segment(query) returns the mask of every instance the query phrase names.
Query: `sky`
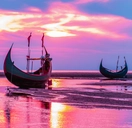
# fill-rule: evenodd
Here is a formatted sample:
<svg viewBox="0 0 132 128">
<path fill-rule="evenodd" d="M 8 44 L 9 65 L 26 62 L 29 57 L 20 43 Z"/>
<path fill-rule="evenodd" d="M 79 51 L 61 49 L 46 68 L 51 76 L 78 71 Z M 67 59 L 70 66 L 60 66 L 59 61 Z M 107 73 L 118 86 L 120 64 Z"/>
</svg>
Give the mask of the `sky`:
<svg viewBox="0 0 132 128">
<path fill-rule="evenodd" d="M 44 32 L 44 44 L 52 59 L 53 70 L 99 70 L 100 61 L 103 59 L 103 65 L 107 68 L 115 70 L 116 68 L 118 55 L 119 57 L 119 68 L 124 65 L 124 55 L 128 65 L 128 69 L 132 71 L 132 5 L 132 0 L 20 0 L 22 1 L 14 0 L 4 0 L 0 5 L 0 66 L 0 70 L 3 70 L 3 66 L 4 60 L 8 51 L 13 43 L 12 53 L 11 57 L 17 67 L 23 70 L 26 69 L 26 57 L 28 53 L 28 43 L 27 39 L 30 33 L 32 32 L 30 43 L 30 49 L 31 57 L 41 57 L 42 53 L 42 44 L 41 39 Z M 35 60 L 33 68 L 34 70 L 40 67 L 40 62 L 36 61 Z"/>
</svg>

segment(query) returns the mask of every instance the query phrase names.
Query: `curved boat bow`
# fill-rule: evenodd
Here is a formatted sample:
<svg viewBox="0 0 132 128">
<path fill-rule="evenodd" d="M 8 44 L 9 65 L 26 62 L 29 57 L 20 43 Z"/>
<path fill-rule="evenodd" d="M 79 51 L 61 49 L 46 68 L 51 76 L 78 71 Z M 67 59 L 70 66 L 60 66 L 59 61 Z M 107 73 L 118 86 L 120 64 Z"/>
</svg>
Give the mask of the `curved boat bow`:
<svg viewBox="0 0 132 128">
<path fill-rule="evenodd" d="M 120 70 L 116 72 L 114 71 L 112 71 L 104 67 L 103 68 L 102 61 L 104 60 L 101 60 L 100 67 L 99 69 L 101 74 L 104 76 L 112 79 L 117 78 L 122 78 L 126 77 L 127 71 L 128 73 L 128 68 L 126 60 L 125 59 L 125 64 L 124 68 L 123 68 Z"/>
<path fill-rule="evenodd" d="M 46 84 L 46 83 L 49 79 L 51 75 L 52 67 L 51 58 L 47 58 L 45 61 L 45 62 L 40 69 L 35 72 L 31 74 L 32 73 L 27 73 L 21 70 L 14 65 L 14 61 L 13 63 L 11 59 L 11 54 L 12 46 L 14 45 L 12 45 L 7 54 L 4 62 L 4 71 L 5 75 L 10 82 L 15 85 L 21 88 L 45 88 Z"/>
</svg>

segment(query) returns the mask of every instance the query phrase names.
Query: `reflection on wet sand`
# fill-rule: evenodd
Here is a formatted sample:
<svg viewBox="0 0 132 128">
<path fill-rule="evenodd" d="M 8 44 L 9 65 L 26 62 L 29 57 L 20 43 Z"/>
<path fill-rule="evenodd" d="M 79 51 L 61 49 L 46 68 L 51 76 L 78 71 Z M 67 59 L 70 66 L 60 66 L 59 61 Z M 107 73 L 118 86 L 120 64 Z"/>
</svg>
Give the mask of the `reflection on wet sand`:
<svg viewBox="0 0 132 128">
<path fill-rule="evenodd" d="M 81 127 L 85 128 L 89 127 L 94 128 L 103 128 L 101 127 L 110 128 L 120 128 L 124 127 L 127 128 L 131 127 L 132 121 L 131 122 L 132 114 L 131 116 L 132 108 L 132 100 L 131 81 L 126 81 L 125 83 L 122 81 L 108 81 L 76 79 L 72 80 L 73 79 L 53 79 L 51 89 L 32 89 L 26 90 L 18 89 L 14 89 L 14 94 L 5 96 L 3 92 L 1 92 L 0 99 L 1 100 L 0 105 L 0 128 L 37 128 L 41 127 L 48 128 L 64 128 Z M 5 89 L 1 88 L 0 87 L 0 91 Z"/>
<path fill-rule="evenodd" d="M 55 128 L 59 127 L 60 124 L 59 121 L 62 120 L 62 116 L 60 112 L 63 111 L 64 107 L 60 104 L 56 103 L 52 103 L 51 107 L 51 111 L 50 116 L 51 118 L 50 119 L 51 125 L 50 123 L 51 128 Z M 62 126 L 62 125 L 61 124 L 61 126 Z"/>
<path fill-rule="evenodd" d="M 68 125 L 65 124 L 65 118 L 67 118 L 68 114 L 68 112 L 72 110 L 72 107 L 70 106 L 64 105 L 60 103 L 51 103 L 42 101 L 38 101 L 34 99 L 27 97 L 16 96 L 12 96 L 7 98 L 9 99 L 8 101 L 4 103 L 5 108 L 4 113 L 4 117 L 2 114 L 0 117 L 3 118 L 3 122 L 6 124 L 1 124 L 0 122 L 0 126 L 2 126 L 2 128 L 14 128 L 12 127 L 21 128 L 33 128 L 37 126 L 38 127 L 44 127 L 59 128 L 60 126 L 64 128 Z M 14 102 L 13 104 L 9 104 L 10 102 Z M 19 105 L 21 105 L 20 106 L 16 106 Z M 24 104 L 22 105 L 19 104 Z"/>
<path fill-rule="evenodd" d="M 8 96 L 3 104 L 3 106 L 0 105 L 0 111 L 2 106 L 4 109 L 3 114 L 0 114 L 0 128 L 32 128 L 36 126 L 39 126 L 44 127 L 48 125 L 49 116 L 49 112 L 51 105 L 49 102 L 44 102 L 38 101 L 34 99 L 28 97 L 14 96 Z M 47 112 L 46 110 L 47 108 Z M 46 120 L 46 124 L 45 122 Z"/>
<path fill-rule="evenodd" d="M 56 102 L 65 103 L 69 105 L 72 105 L 83 108 L 92 107 L 102 107 L 111 108 L 128 109 L 132 109 L 132 104 L 131 99 L 132 101 L 132 95 L 131 90 L 126 87 L 131 85 L 130 81 L 128 81 L 124 83 L 124 81 L 119 81 L 115 82 L 114 80 L 112 81 L 105 81 L 101 82 L 98 80 L 85 80 L 85 84 L 84 82 L 81 78 L 81 80 L 67 80 L 63 79 L 59 80 L 60 79 L 54 79 L 53 81 L 53 85 L 49 88 L 51 89 L 31 89 L 27 90 L 21 89 L 11 89 L 10 91 L 14 94 L 24 94 L 28 95 L 40 100 L 41 101 Z M 119 87 L 122 89 L 123 86 L 125 91 L 119 89 Z"/>
<path fill-rule="evenodd" d="M 5 106 L 4 113 L 5 121 L 7 124 L 7 128 L 10 128 L 11 117 L 11 113 L 10 102 L 8 101 L 5 102 Z"/>
</svg>

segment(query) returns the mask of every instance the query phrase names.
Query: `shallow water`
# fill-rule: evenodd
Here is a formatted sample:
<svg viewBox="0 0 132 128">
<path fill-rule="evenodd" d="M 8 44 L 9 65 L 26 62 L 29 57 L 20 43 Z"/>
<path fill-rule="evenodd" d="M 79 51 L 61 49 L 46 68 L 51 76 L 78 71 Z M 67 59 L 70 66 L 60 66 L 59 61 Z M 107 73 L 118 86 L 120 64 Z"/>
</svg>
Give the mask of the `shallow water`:
<svg viewBox="0 0 132 128">
<path fill-rule="evenodd" d="M 95 107 L 97 106 L 89 107 L 85 107 L 85 104 L 90 104 L 88 103 L 80 104 L 79 102 L 73 105 L 72 104 L 57 102 L 52 102 L 49 100 L 40 100 L 40 98 L 30 96 L 26 96 L 16 95 L 10 96 L 6 95 L 7 90 L 5 89 L 8 87 L 15 87 L 15 86 L 8 82 L 6 78 L 1 76 L 0 81 L 0 128 L 131 128 L 132 126 L 132 109 L 124 109 L 105 107 L 106 106 L 100 107 Z M 100 80 L 74 79 L 53 79 L 52 88 L 52 90 L 63 90 L 76 91 L 85 92 L 90 91 L 101 90 L 103 89 L 107 91 L 119 92 L 126 93 L 131 93 L 131 81 L 123 82 L 125 81 L 104 81 L 104 83 L 101 83 Z M 72 96 L 73 92 L 72 94 L 68 94 Z M 117 85 L 113 85 L 113 84 L 113 83 Z"/>
</svg>

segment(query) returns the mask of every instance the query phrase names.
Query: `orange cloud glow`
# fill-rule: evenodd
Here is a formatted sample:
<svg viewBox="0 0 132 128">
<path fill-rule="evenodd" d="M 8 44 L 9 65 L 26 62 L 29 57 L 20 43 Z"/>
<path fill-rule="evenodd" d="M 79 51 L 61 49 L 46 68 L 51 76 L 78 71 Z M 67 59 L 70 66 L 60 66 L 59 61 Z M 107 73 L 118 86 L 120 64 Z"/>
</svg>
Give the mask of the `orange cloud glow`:
<svg viewBox="0 0 132 128">
<path fill-rule="evenodd" d="M 21 30 L 23 30 L 25 27 L 27 23 L 25 22 L 24 24 L 23 20 L 26 19 L 30 19 L 30 20 L 35 17 L 35 18 L 40 17 L 39 15 L 35 16 L 32 14 L 23 13 L 15 12 L 9 12 L 1 10 L 0 11 L 0 22 L 1 20 L 0 25 L 0 31 L 4 31 L 2 30 L 14 32 Z"/>
<path fill-rule="evenodd" d="M 132 21 L 129 21 L 129 20 L 122 17 L 110 15 L 100 15 L 96 16 L 96 15 L 85 14 L 80 12 L 71 4 L 64 4 L 60 2 L 56 2 L 58 3 L 52 3 L 47 12 L 44 12 L 39 9 L 31 7 L 26 9 L 28 11 L 26 12 L 15 12 L 0 10 L 0 32 L 5 31 L 13 32 L 22 31 L 34 31 L 45 32 L 45 34 L 51 37 L 60 37 L 73 36 L 77 36 L 81 34 L 86 35 L 91 34 L 95 35 L 95 34 L 101 37 L 116 38 L 126 38 L 127 36 L 119 31 L 123 29 L 131 24 L 132 24 Z M 105 2 L 109 0 L 107 0 L 98 0 L 101 2 Z M 83 2 L 87 2 L 90 0 L 85 0 Z M 118 21 L 118 26 L 117 24 Z"/>
</svg>

